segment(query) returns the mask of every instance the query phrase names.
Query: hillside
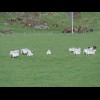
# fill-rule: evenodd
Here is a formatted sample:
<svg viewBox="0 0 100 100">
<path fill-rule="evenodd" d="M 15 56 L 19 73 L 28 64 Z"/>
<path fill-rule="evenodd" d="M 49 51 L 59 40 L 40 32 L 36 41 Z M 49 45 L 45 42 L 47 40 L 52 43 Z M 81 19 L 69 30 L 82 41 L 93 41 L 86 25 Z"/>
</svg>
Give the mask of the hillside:
<svg viewBox="0 0 100 100">
<path fill-rule="evenodd" d="M 28 32 L 36 30 L 44 30 L 57 31 L 61 31 L 65 28 L 67 27 L 71 27 L 71 19 L 69 15 L 67 14 L 69 13 L 63 12 L 26 12 L 28 13 L 20 12 L 1 12 L 0 15 L 0 29 L 2 29 L 11 28 L 15 33 L 18 32 L 26 32 L 24 31 Z M 100 13 L 98 12 L 81 12 L 80 14 L 80 18 L 74 18 L 74 27 L 79 27 L 77 26 L 81 25 L 85 27 L 94 29 L 94 31 L 99 31 L 100 23 L 99 19 L 100 17 Z M 44 27 L 42 28 L 44 29 L 40 28 L 39 24 L 40 25 L 46 25 L 41 27 Z"/>
</svg>

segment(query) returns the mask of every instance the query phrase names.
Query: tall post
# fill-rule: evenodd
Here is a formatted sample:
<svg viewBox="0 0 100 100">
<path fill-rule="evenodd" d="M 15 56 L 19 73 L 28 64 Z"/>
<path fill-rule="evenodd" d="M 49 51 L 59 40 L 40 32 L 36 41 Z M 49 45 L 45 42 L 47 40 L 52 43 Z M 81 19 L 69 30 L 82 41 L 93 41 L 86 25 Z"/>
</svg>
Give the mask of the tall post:
<svg viewBox="0 0 100 100">
<path fill-rule="evenodd" d="M 72 35 L 73 33 L 73 11 L 71 15 L 72 15 Z"/>
</svg>

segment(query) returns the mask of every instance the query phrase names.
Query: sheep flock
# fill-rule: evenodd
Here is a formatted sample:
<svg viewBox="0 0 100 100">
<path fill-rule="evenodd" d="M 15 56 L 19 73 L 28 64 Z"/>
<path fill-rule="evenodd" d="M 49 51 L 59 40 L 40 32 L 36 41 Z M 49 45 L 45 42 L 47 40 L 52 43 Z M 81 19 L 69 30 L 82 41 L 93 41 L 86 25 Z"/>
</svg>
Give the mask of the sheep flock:
<svg viewBox="0 0 100 100">
<path fill-rule="evenodd" d="M 93 54 L 91 55 L 95 55 L 96 49 L 98 47 L 94 46 L 90 46 L 92 47 L 88 47 L 84 49 L 83 50 L 83 54 L 85 54 L 87 56 Z M 69 52 L 71 52 L 75 55 L 80 55 L 82 51 L 81 48 L 77 48 L 73 47 L 74 48 L 69 48 Z"/>
<path fill-rule="evenodd" d="M 27 48 L 24 48 L 20 50 L 11 50 L 9 54 L 11 58 L 16 58 L 20 56 L 21 55 L 26 55 L 28 57 L 32 57 L 33 55 L 33 51 L 31 51 L 31 50 Z M 96 49 L 98 47 L 94 46 L 89 47 L 83 49 L 83 54 L 87 56 L 90 55 L 95 55 Z M 74 47 L 70 48 L 69 47 L 69 52 L 71 52 L 75 55 L 80 55 L 82 53 L 82 49 L 81 48 L 77 48 Z M 46 53 L 46 55 L 51 55 L 52 54 L 50 49 L 48 49 Z"/>
<path fill-rule="evenodd" d="M 23 48 L 23 50 L 22 48 L 20 52 L 20 50 L 16 50 L 10 51 L 9 55 L 10 55 L 11 58 L 16 58 L 20 56 L 21 55 L 25 55 L 29 57 L 32 57 L 33 55 L 33 51 L 31 51 L 31 50 L 27 48 Z M 51 50 L 49 48 L 46 53 L 47 55 L 51 55 Z"/>
<path fill-rule="evenodd" d="M 15 50 L 11 51 L 10 52 L 9 54 L 11 58 L 15 58 L 19 57 L 20 54 L 25 55 L 29 57 L 33 56 L 33 51 L 32 51 L 27 48 L 23 48 L 25 49 L 21 49 L 21 53 L 19 50 Z"/>
</svg>

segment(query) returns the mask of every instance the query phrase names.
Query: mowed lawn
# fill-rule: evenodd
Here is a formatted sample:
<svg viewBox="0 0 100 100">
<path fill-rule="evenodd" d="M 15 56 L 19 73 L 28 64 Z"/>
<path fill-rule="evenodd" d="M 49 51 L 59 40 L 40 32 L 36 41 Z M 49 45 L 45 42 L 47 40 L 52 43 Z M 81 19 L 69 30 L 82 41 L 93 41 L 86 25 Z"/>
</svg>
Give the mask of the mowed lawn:
<svg viewBox="0 0 100 100">
<path fill-rule="evenodd" d="M 64 35 L 65 34 L 56 34 L 56 32 L 53 34 L 36 34 L 38 35 L 32 34 L 27 34 L 3 35 L 5 36 L 0 35 L 0 86 L 15 87 L 89 87 L 95 87 L 100 86 L 100 34 L 99 32 L 95 32 L 86 34 L 76 34 L 72 35 L 68 34 Z M 70 51 L 69 53 L 68 48 L 73 47 L 79 48 L 77 47 L 79 47 L 83 49 L 89 46 L 94 46 L 92 45 L 96 45 L 97 47 L 96 55 L 94 55 L 86 56 L 82 54 L 80 55 L 73 55 Z M 17 58 L 10 58 L 9 54 L 10 50 L 14 50 L 16 49 L 20 50 L 23 48 L 28 48 L 33 51 L 34 51 L 34 55 L 30 58 L 24 55 L 21 55 Z M 47 56 L 45 52 L 49 49 L 50 49 L 52 53 L 52 55 Z"/>
</svg>

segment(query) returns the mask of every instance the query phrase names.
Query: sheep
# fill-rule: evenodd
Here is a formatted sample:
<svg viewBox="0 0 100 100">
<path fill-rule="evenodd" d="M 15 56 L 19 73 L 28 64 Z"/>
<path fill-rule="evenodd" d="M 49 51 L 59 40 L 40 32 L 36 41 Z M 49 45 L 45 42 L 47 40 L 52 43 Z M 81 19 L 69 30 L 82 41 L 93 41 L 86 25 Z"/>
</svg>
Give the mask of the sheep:
<svg viewBox="0 0 100 100">
<path fill-rule="evenodd" d="M 90 55 L 91 54 L 95 55 L 96 50 L 95 49 L 87 48 L 83 50 L 83 54 Z"/>
<path fill-rule="evenodd" d="M 25 49 L 21 49 L 21 54 L 26 55 L 27 55 L 29 49 L 27 48 L 23 48 Z"/>
<path fill-rule="evenodd" d="M 96 48 L 98 47 L 94 46 L 90 46 L 92 47 L 87 47 L 87 48 L 83 50 L 83 54 L 89 55 L 90 54 L 94 54 L 95 56 Z"/>
<path fill-rule="evenodd" d="M 76 48 L 75 50 L 74 48 L 73 54 L 78 55 L 82 54 L 81 53 L 81 48 Z"/>
<path fill-rule="evenodd" d="M 81 54 L 81 48 L 76 48 L 72 47 L 74 48 L 69 48 L 69 51 L 72 52 L 73 52 L 73 54 L 77 55 Z"/>
<path fill-rule="evenodd" d="M 14 52 L 10 54 L 11 56 L 11 57 L 15 58 L 19 56 L 19 53 L 18 52 Z"/>
<path fill-rule="evenodd" d="M 46 53 L 47 55 L 51 55 L 51 50 L 49 48 L 48 51 Z"/>
<path fill-rule="evenodd" d="M 86 55 L 92 54 L 95 55 L 96 50 L 95 49 L 93 50 L 88 50 L 87 54 Z"/>
<path fill-rule="evenodd" d="M 10 53 L 9 54 L 11 58 L 13 58 L 11 57 L 15 58 L 19 57 L 19 50 L 13 50 L 15 51 L 10 51 Z"/>
<path fill-rule="evenodd" d="M 27 48 L 23 48 L 25 49 L 21 49 L 21 54 L 26 55 L 30 57 L 33 56 L 33 52 Z"/>
<path fill-rule="evenodd" d="M 28 49 L 27 56 L 29 57 L 33 56 L 33 52 L 29 50 Z"/>
</svg>

